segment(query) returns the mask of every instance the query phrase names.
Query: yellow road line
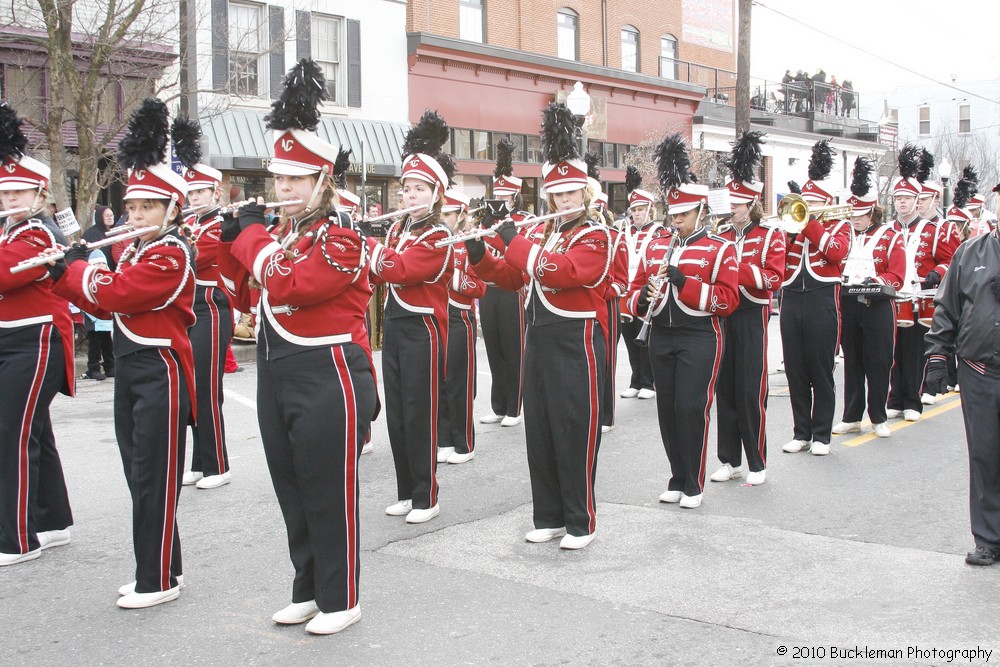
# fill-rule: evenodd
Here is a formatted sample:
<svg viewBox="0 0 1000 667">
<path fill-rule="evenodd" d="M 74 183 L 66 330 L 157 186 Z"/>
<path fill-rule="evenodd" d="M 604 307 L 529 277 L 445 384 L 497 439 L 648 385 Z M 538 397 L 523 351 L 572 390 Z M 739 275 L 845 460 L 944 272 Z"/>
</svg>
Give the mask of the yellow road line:
<svg viewBox="0 0 1000 667">
<path fill-rule="evenodd" d="M 943 399 L 939 398 L 938 403 L 930 409 L 926 410 L 922 413 L 921 420 L 917 422 L 906 421 L 901 419 L 890 427 L 890 432 L 895 432 L 905 428 L 909 427 L 953 409 L 961 405 L 961 399 L 960 394 L 953 392 L 944 395 Z M 849 447 L 855 447 L 878 438 L 873 431 L 845 441 L 839 444 Z M 870 421 L 866 420 L 861 427 L 864 428 L 871 425 Z M 942 400 L 947 400 L 943 404 Z"/>
</svg>

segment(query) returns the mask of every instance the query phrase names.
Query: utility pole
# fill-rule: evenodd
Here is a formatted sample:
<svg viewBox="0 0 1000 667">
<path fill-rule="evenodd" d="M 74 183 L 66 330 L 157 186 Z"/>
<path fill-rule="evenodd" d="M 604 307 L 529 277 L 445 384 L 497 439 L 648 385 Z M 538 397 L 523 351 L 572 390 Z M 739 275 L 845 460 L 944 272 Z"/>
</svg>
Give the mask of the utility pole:
<svg viewBox="0 0 1000 667">
<path fill-rule="evenodd" d="M 738 0 L 739 17 L 737 63 L 737 70 L 735 112 L 735 130 L 737 136 L 750 129 L 750 64 L 752 0 Z"/>
</svg>

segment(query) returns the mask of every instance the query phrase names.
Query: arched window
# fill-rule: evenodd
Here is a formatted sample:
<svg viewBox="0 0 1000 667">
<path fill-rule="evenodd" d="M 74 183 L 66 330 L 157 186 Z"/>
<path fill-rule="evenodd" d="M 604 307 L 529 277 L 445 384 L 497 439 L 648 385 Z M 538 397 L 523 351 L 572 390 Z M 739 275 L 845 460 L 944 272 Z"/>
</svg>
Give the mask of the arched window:
<svg viewBox="0 0 1000 667">
<path fill-rule="evenodd" d="M 671 79 L 677 79 L 677 39 L 672 35 L 664 35 L 661 39 L 660 63 L 659 68 L 661 77 Z"/>
<path fill-rule="evenodd" d="M 579 60 L 578 40 L 579 26 L 579 17 L 577 13 L 571 9 L 567 8 L 561 8 L 557 14 L 557 53 L 558 57 L 570 60 Z"/>
<path fill-rule="evenodd" d="M 621 30 L 621 55 L 622 69 L 631 72 L 640 72 L 640 61 L 639 57 L 640 49 L 640 34 L 638 29 L 631 25 L 624 25 Z"/>
</svg>

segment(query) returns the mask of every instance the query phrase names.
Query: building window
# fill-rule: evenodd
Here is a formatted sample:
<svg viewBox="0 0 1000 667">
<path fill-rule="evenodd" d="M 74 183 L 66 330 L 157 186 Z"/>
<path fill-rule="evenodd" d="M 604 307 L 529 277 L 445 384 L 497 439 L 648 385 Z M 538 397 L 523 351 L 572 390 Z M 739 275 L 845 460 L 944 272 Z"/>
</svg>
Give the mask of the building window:
<svg viewBox="0 0 1000 667">
<path fill-rule="evenodd" d="M 971 130 L 971 105 L 967 104 L 959 104 L 959 133 L 969 133 Z"/>
<path fill-rule="evenodd" d="M 531 134 L 533 135 L 527 135 L 527 149 L 526 162 L 539 164 L 543 162 L 541 155 L 540 138 L 538 135 Z"/>
<path fill-rule="evenodd" d="M 603 144 L 602 164 L 609 168 L 617 168 L 616 144 L 609 142 Z"/>
<path fill-rule="evenodd" d="M 578 47 L 578 40 L 579 18 L 576 12 L 568 8 L 563 8 L 558 11 L 557 20 L 557 54 L 559 58 L 571 60 L 578 60 L 579 56 Z"/>
<path fill-rule="evenodd" d="M 472 159 L 472 131 L 464 129 L 453 129 L 452 154 L 459 159 Z"/>
<path fill-rule="evenodd" d="M 472 159 L 481 160 L 491 160 L 493 155 L 492 150 L 492 145 L 490 139 L 490 132 L 478 130 L 473 133 L 472 148 Z"/>
<path fill-rule="evenodd" d="M 481 43 L 485 43 L 484 0 L 460 0 L 460 39 Z"/>
<path fill-rule="evenodd" d="M 342 94 L 340 89 L 341 77 L 342 48 L 343 44 L 342 34 L 343 24 L 342 18 L 318 15 L 311 15 L 311 51 L 312 57 L 323 72 L 326 82 L 328 101 L 335 104 L 343 106 Z"/>
<path fill-rule="evenodd" d="M 931 111 L 929 106 L 923 106 L 919 108 L 919 113 L 918 117 L 919 121 L 918 133 L 921 135 L 929 135 L 931 131 Z"/>
<path fill-rule="evenodd" d="M 621 49 L 622 69 L 631 72 L 639 72 L 640 63 L 639 60 L 639 53 L 640 35 L 638 29 L 630 25 L 626 25 L 621 30 Z"/>
<path fill-rule="evenodd" d="M 677 79 L 677 39 L 671 35 L 661 36 L 661 47 L 659 63 L 659 75 L 664 78 L 673 79 Z"/>
<path fill-rule="evenodd" d="M 264 25 L 262 7 L 258 5 L 231 2 L 229 6 L 229 75 L 230 93 L 240 96 L 255 97 L 263 95 L 262 82 L 267 79 L 263 76 L 263 46 L 266 42 L 263 35 Z"/>
</svg>

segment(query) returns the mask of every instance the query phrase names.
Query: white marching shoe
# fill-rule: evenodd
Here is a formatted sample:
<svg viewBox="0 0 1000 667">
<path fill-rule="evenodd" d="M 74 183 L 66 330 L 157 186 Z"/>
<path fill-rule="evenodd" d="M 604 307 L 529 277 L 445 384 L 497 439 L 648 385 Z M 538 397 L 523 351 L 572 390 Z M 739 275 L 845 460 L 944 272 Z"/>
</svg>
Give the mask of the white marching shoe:
<svg viewBox="0 0 1000 667">
<path fill-rule="evenodd" d="M 542 543 L 550 541 L 556 538 L 562 537 L 567 534 L 565 526 L 557 528 L 542 528 L 529 531 L 525 536 L 525 541 L 533 543 Z"/>
<path fill-rule="evenodd" d="M 439 447 L 437 450 L 437 463 L 446 463 L 449 459 L 455 452 L 455 447 Z"/>
<path fill-rule="evenodd" d="M 681 500 L 683 495 L 681 491 L 675 490 L 667 490 L 660 495 L 658 499 L 660 503 L 679 503 Z"/>
<path fill-rule="evenodd" d="M 504 418 L 504 416 L 490 413 L 489 414 L 483 415 L 480 419 L 480 423 L 487 424 L 493 424 L 500 423 Z"/>
<path fill-rule="evenodd" d="M 602 434 L 605 434 L 610 432 L 614 429 L 614 425 L 602 425 L 601 430 L 602 428 Z"/>
<path fill-rule="evenodd" d="M 905 421 L 914 422 L 919 421 L 921 417 L 921 413 L 914 409 L 907 409 L 903 411 L 903 418 Z"/>
<path fill-rule="evenodd" d="M 182 478 L 182 486 L 190 486 L 194 485 L 204 477 L 203 472 L 197 472 L 189 471 L 185 472 Z"/>
<path fill-rule="evenodd" d="M 221 487 L 230 483 L 231 473 L 228 471 L 218 475 L 205 476 L 196 483 L 196 488 L 204 490 L 209 489 L 213 489 Z"/>
<path fill-rule="evenodd" d="M 891 437 L 891 432 L 889 426 L 887 422 L 882 422 L 874 425 L 873 430 L 876 436 L 883 438 Z"/>
<path fill-rule="evenodd" d="M 861 422 L 852 422 L 842 421 L 832 427 L 832 433 L 836 435 L 844 434 L 852 432 L 860 432 L 861 426 Z"/>
<path fill-rule="evenodd" d="M 680 507 L 688 509 L 698 508 L 702 505 L 703 494 L 698 494 L 693 496 L 683 495 L 679 503 Z"/>
<path fill-rule="evenodd" d="M 178 585 L 174 587 L 166 590 L 147 593 L 139 593 L 134 591 L 118 598 L 116 603 L 120 608 L 133 609 L 147 608 L 168 602 L 177 599 L 180 594 L 181 587 Z"/>
<path fill-rule="evenodd" d="M 361 606 L 359 604 L 352 608 L 344 611 L 327 613 L 323 612 L 319 612 L 308 624 L 305 629 L 309 634 L 324 635 L 335 634 L 340 632 L 361 619 Z"/>
<path fill-rule="evenodd" d="M 709 477 L 712 482 L 723 482 L 742 477 L 743 473 L 740 467 L 734 468 L 731 464 L 725 463 Z"/>
<path fill-rule="evenodd" d="M 760 471 L 750 471 L 746 478 L 746 482 L 752 486 L 756 486 L 765 483 L 766 479 L 766 470 L 762 470 Z"/>
<path fill-rule="evenodd" d="M 589 545 L 596 538 L 596 532 L 585 535 L 579 536 L 570 535 L 568 534 L 563 537 L 560 543 L 560 548 L 566 550 L 574 550 L 581 549 Z"/>
<path fill-rule="evenodd" d="M 66 545 L 70 543 L 71 539 L 70 531 L 66 528 L 61 530 L 57 530 L 38 532 L 37 537 L 41 550 L 53 547 Z"/>
<path fill-rule="evenodd" d="M 827 456 L 830 452 L 830 445 L 826 443 L 813 442 L 809 452 L 815 456 Z"/>
<path fill-rule="evenodd" d="M 475 458 L 475 451 L 471 451 L 467 453 L 452 453 L 447 460 L 448 464 L 456 465 L 465 463 Z"/>
<path fill-rule="evenodd" d="M 810 449 L 811 441 L 797 440 L 793 439 L 787 443 L 782 447 L 782 451 L 788 453 L 795 453 Z"/>
<path fill-rule="evenodd" d="M 902 411 L 895 409 L 886 409 L 886 415 L 888 419 L 896 419 L 902 417 Z"/>
<path fill-rule="evenodd" d="M 306 602 L 296 603 L 292 603 L 287 606 L 273 615 L 272 619 L 275 623 L 285 625 L 291 625 L 303 623 L 315 617 L 320 611 L 314 599 Z"/>
<path fill-rule="evenodd" d="M 640 389 L 637 395 L 637 398 L 645 400 L 654 398 L 656 396 L 656 392 L 651 389 L 644 388 Z"/>
<path fill-rule="evenodd" d="M 368 442 L 363 445 L 361 453 L 362 455 L 369 454 L 373 453 L 373 442 Z"/>
<path fill-rule="evenodd" d="M 408 499 L 406 500 L 401 500 L 385 509 L 385 514 L 392 516 L 405 516 L 409 514 L 412 509 L 412 501 Z"/>
<path fill-rule="evenodd" d="M 124 596 L 135 592 L 136 581 L 133 581 L 120 587 L 117 592 L 119 596 Z M 178 587 L 182 589 L 184 588 L 184 575 L 180 575 L 176 576 Z"/>
<path fill-rule="evenodd" d="M 406 516 L 406 523 L 411 524 L 417 524 L 426 522 L 439 515 L 439 504 L 435 504 L 433 507 L 422 509 L 412 509 Z"/>
<path fill-rule="evenodd" d="M 923 393 L 920 397 L 921 404 L 926 405 L 934 405 L 937 401 L 938 396 L 927 393 Z"/>
<path fill-rule="evenodd" d="M 0 553 L 0 566 L 5 566 L 12 565 L 31 560 L 37 559 L 41 553 L 41 548 L 21 554 Z"/>
<path fill-rule="evenodd" d="M 522 423 L 523 419 L 523 415 L 519 415 L 517 416 L 504 416 L 500 423 L 502 427 L 511 427 L 516 426 Z"/>
<path fill-rule="evenodd" d="M 619 394 L 621 398 L 629 399 L 637 397 L 639 393 L 640 389 L 631 387 L 624 390 Z"/>
</svg>

